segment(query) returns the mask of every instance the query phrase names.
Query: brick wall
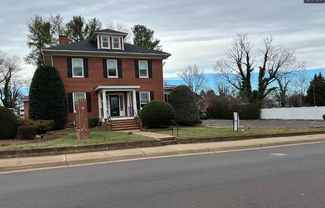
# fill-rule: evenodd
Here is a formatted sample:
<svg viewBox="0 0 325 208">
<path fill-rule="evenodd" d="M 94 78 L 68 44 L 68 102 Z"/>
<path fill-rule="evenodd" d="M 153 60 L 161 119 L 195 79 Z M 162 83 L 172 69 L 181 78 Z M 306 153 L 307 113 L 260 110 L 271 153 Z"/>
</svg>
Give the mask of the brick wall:
<svg viewBox="0 0 325 208">
<path fill-rule="evenodd" d="M 102 58 L 90 57 L 70 57 L 73 58 L 88 58 L 88 70 L 89 78 L 68 78 L 67 61 L 67 56 L 53 56 L 53 65 L 58 69 L 66 91 L 66 93 L 73 92 L 91 92 L 91 101 L 92 111 L 87 115 L 90 117 L 99 117 L 98 100 L 97 92 L 94 92 L 94 88 L 98 85 L 107 85 L 112 84 L 123 85 L 140 85 L 141 87 L 136 91 L 154 91 L 155 100 L 163 100 L 164 93 L 163 86 L 163 79 L 162 60 L 156 59 L 150 59 L 152 62 L 152 78 L 135 78 L 135 72 L 134 59 L 128 58 L 113 58 L 116 59 L 120 59 L 122 64 L 122 78 L 103 78 L 103 69 Z M 75 113 L 69 113 L 67 123 L 69 123 L 75 120 Z M 139 60 L 150 60 L 148 59 L 136 59 Z M 107 59 L 113 59 L 112 57 Z"/>
</svg>

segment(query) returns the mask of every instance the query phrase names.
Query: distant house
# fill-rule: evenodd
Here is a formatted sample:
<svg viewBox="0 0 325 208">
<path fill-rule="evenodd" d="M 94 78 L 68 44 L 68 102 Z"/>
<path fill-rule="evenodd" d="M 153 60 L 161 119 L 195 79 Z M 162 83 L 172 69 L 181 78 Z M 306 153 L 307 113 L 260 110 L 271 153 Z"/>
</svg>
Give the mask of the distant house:
<svg viewBox="0 0 325 208">
<path fill-rule="evenodd" d="M 164 85 L 164 101 L 168 102 L 169 96 L 172 90 L 176 87 L 178 86 L 172 85 Z"/>
<path fill-rule="evenodd" d="M 128 34 L 123 32 L 107 29 L 95 31 L 90 39 L 73 43 L 69 43 L 68 37 L 64 35 L 59 35 L 59 45 L 44 49 L 45 64 L 56 67 L 60 75 L 67 94 L 68 106 L 68 117 L 66 123 L 72 123 L 76 120 L 75 103 L 78 99 L 87 99 L 87 108 L 89 117 L 99 117 L 102 122 L 106 119 L 111 119 L 114 124 L 115 120 L 132 119 L 139 114 L 144 105 L 152 100 L 164 100 L 163 72 L 162 61 L 171 55 L 165 52 L 153 50 L 147 48 L 125 43 L 124 39 Z"/>
<path fill-rule="evenodd" d="M 23 102 L 24 106 L 24 117 L 25 119 L 29 119 L 29 110 L 28 112 L 29 106 L 28 107 L 29 103 L 28 105 L 29 97 L 27 96 L 25 96 L 21 98 L 20 101 L 21 102 Z"/>
</svg>

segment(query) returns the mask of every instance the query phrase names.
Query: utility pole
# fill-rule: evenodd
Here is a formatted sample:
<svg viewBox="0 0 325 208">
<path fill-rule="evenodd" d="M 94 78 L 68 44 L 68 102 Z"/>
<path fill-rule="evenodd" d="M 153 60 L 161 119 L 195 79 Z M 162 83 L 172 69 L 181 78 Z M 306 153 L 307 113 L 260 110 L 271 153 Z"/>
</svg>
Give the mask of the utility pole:
<svg viewBox="0 0 325 208">
<path fill-rule="evenodd" d="M 314 82 L 313 84 L 313 94 L 314 102 L 314 106 L 316 106 L 315 101 L 315 95 Z"/>
</svg>

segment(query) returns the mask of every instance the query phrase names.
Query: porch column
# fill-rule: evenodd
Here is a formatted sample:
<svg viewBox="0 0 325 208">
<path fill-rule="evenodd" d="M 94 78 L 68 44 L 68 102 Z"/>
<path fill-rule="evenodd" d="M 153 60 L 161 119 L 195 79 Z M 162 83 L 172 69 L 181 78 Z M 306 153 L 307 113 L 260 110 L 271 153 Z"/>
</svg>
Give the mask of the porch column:
<svg viewBox="0 0 325 208">
<path fill-rule="evenodd" d="M 126 94 L 126 104 L 127 102 L 126 106 L 128 106 L 126 108 L 127 116 L 130 117 L 130 102 L 129 98 L 130 94 L 128 91 Z"/>
<path fill-rule="evenodd" d="M 133 90 L 132 93 L 133 107 L 134 112 L 138 113 L 137 112 L 137 108 L 136 95 L 136 90 Z"/>
<path fill-rule="evenodd" d="M 107 104 L 106 95 L 106 91 L 104 90 L 102 91 L 103 103 L 103 110 L 104 116 L 103 114 L 104 118 L 107 118 Z"/>
<path fill-rule="evenodd" d="M 101 92 L 99 92 L 98 95 L 98 104 L 99 114 L 99 118 L 102 118 L 103 117 L 102 112 L 102 103 L 101 96 Z"/>
</svg>

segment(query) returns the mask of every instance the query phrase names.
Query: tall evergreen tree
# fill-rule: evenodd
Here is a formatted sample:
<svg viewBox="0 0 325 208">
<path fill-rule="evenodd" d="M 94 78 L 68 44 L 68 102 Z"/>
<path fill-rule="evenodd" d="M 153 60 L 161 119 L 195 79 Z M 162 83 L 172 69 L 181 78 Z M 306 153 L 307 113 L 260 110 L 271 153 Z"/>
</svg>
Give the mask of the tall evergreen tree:
<svg viewBox="0 0 325 208">
<path fill-rule="evenodd" d="M 64 127 L 68 113 L 66 92 L 61 79 L 59 73 L 55 67 L 49 66 L 41 66 L 36 69 L 34 74 L 30 88 L 29 95 L 29 115 L 30 119 L 35 120 L 54 120 L 53 129 L 60 129 L 64 128 Z"/>
<path fill-rule="evenodd" d="M 95 18 L 93 18 L 89 20 L 88 23 L 88 29 L 89 27 L 87 39 L 90 39 L 92 35 L 95 31 L 100 30 L 102 26 L 102 22 L 101 22 L 97 19 Z"/>
<path fill-rule="evenodd" d="M 52 39 L 53 45 L 59 45 L 59 35 L 61 35 L 65 34 L 65 26 L 63 17 L 58 14 L 54 16 L 52 15 L 50 16 L 51 30 Z"/>
<path fill-rule="evenodd" d="M 307 96 L 305 97 L 305 101 L 310 104 L 318 106 L 325 106 L 325 81 L 324 77 L 320 72 L 317 77 L 317 74 L 314 75 L 314 77 L 310 82 L 310 84 L 307 90 Z"/>
<path fill-rule="evenodd" d="M 73 16 L 73 19 L 69 21 L 66 25 L 66 34 L 68 35 L 70 43 L 71 42 L 73 42 L 82 41 L 86 39 L 87 39 L 89 31 L 89 27 L 82 16 L 80 15 L 78 16 Z"/>
<path fill-rule="evenodd" d="M 34 64 L 32 65 L 40 66 L 44 64 L 44 58 L 41 50 L 51 45 L 52 41 L 51 30 L 51 23 L 47 19 L 43 19 L 40 15 L 35 15 L 35 17 L 30 19 L 26 24 L 28 28 L 29 34 L 27 35 L 28 39 L 27 45 L 31 50 L 31 51 L 26 58 L 25 56 L 25 61 L 29 64 Z"/>
<path fill-rule="evenodd" d="M 133 43 L 136 45 L 160 51 L 162 51 L 162 47 L 160 44 L 159 46 L 160 40 L 156 38 L 154 38 L 154 31 L 150 29 L 143 25 L 135 25 L 135 26 L 131 28 L 133 33 Z"/>
</svg>

